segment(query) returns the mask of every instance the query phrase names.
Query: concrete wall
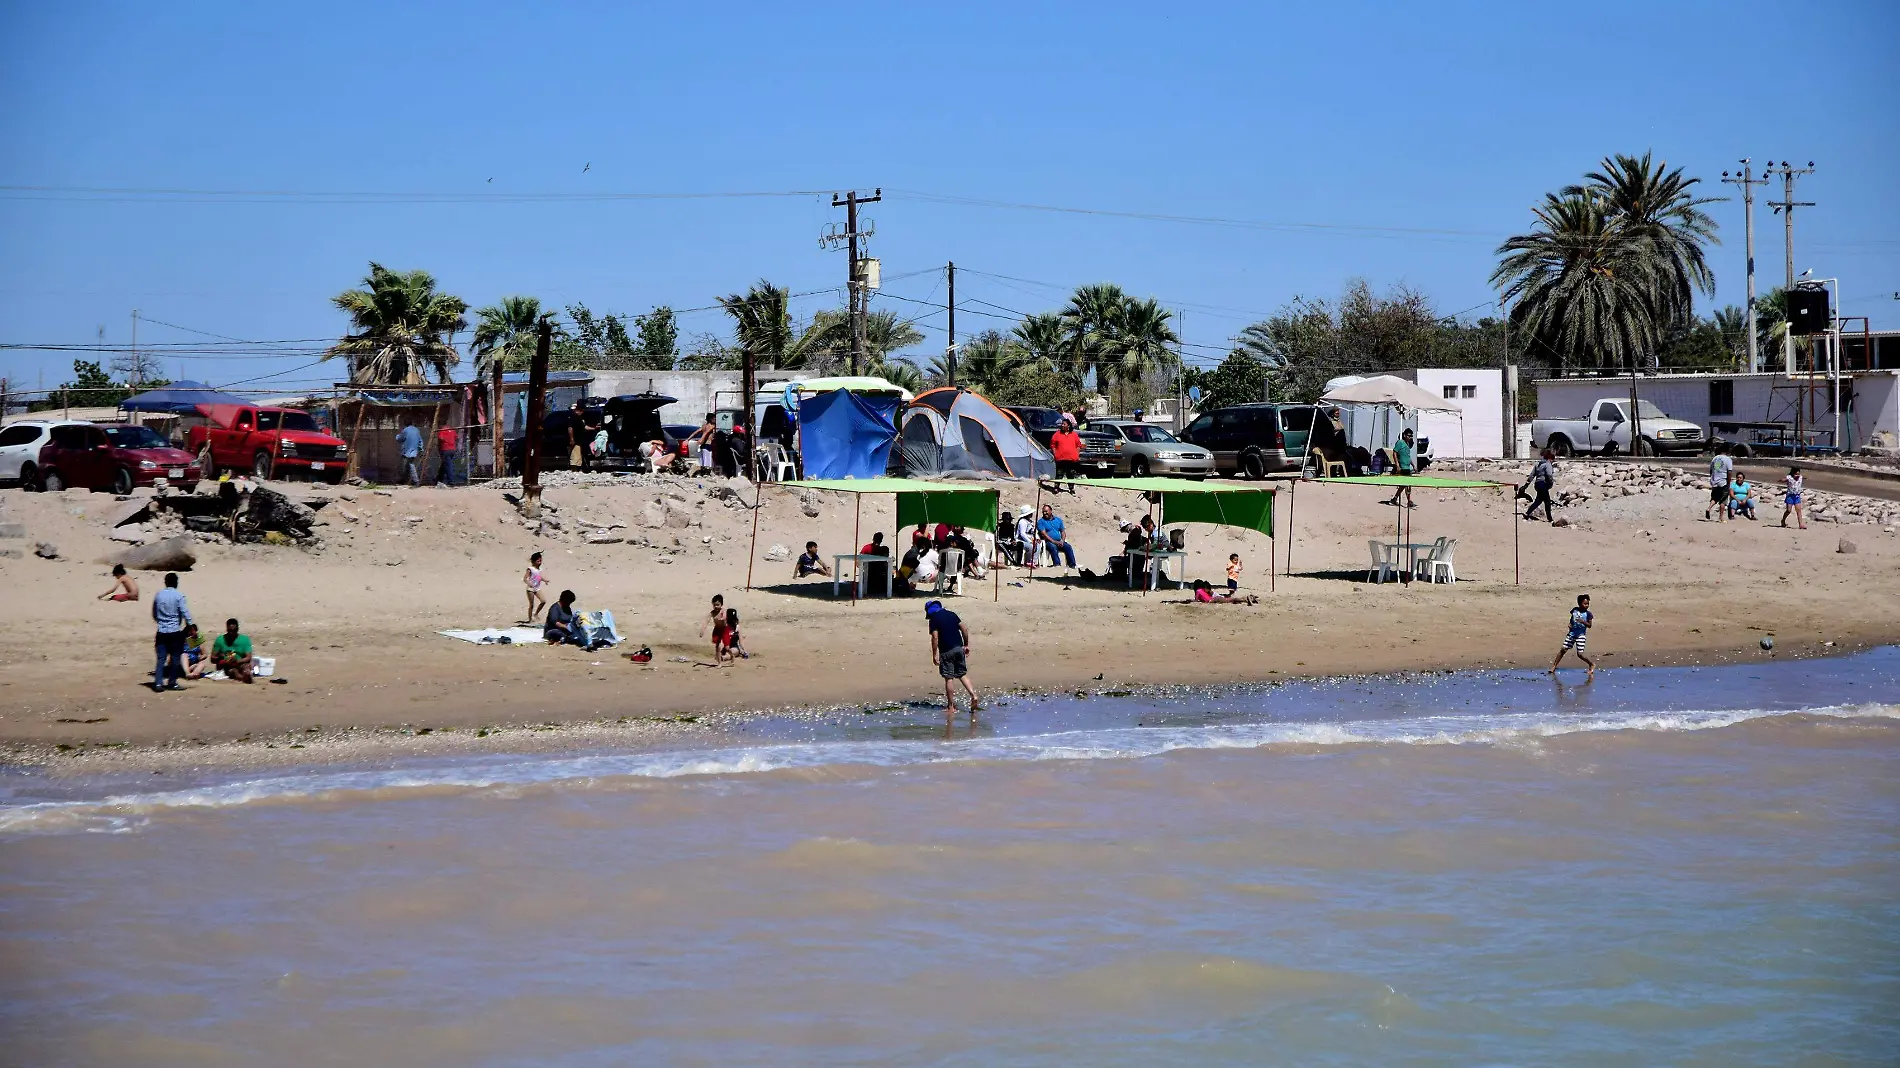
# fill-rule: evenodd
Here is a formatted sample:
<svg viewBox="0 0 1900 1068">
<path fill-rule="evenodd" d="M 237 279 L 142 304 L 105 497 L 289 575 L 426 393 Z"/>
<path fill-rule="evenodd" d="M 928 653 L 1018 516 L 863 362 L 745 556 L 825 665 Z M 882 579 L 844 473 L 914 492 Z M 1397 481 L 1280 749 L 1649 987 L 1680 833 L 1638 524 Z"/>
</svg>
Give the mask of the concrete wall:
<svg viewBox="0 0 1900 1068">
<path fill-rule="evenodd" d="M 1421 412 L 1418 416 L 1418 435 L 1431 441 L 1432 456 L 1446 458 L 1474 457 L 1495 458 L 1504 456 L 1504 372 L 1498 369 L 1428 369 L 1384 372 L 1413 382 L 1434 395 L 1457 405 L 1463 416 L 1444 412 Z"/>
<path fill-rule="evenodd" d="M 605 397 L 652 392 L 674 397 L 679 400 L 660 409 L 662 423 L 696 425 L 718 407 L 741 407 L 742 375 L 741 371 L 638 371 L 594 370 L 588 396 Z M 804 376 L 801 372 L 761 370 L 754 373 L 758 389 Z"/>
<path fill-rule="evenodd" d="M 1818 379 L 1811 398 L 1793 381 L 1781 374 L 1685 374 L 1641 377 L 1637 396 L 1653 403 L 1671 417 L 1698 424 L 1707 433 L 1711 418 L 1795 423 L 1795 404 L 1802 404 L 1801 423 L 1819 429 L 1832 429 L 1834 420 L 1832 380 Z M 1858 449 L 1877 430 L 1900 431 L 1900 371 L 1874 371 L 1842 375 L 1843 410 L 1853 416 L 1842 421 L 1842 447 Z M 1537 382 L 1539 418 L 1579 418 L 1585 416 L 1594 402 L 1602 398 L 1628 399 L 1630 388 L 1628 378 L 1584 378 L 1542 379 Z M 1727 382 L 1732 393 L 1732 412 L 1711 416 L 1712 382 Z"/>
</svg>

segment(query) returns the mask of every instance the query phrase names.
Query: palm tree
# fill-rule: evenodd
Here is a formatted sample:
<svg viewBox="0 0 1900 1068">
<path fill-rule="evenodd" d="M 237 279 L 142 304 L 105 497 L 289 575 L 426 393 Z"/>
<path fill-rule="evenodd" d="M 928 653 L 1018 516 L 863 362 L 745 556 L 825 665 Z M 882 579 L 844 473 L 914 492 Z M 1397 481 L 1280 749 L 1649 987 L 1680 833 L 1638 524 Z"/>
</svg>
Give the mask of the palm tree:
<svg viewBox="0 0 1900 1068">
<path fill-rule="evenodd" d="M 518 370 L 526 368 L 534 353 L 542 311 L 537 297 L 507 296 L 497 304 L 478 309 L 470 349 L 475 359 L 475 372 L 478 380 L 486 380 L 498 361 L 503 370 Z"/>
<path fill-rule="evenodd" d="M 720 304 L 734 320 L 737 346 L 741 353 L 749 353 L 758 367 L 777 367 L 793 347 L 795 335 L 789 312 L 789 292 L 762 279 L 745 293 L 718 298 Z"/>
<path fill-rule="evenodd" d="M 1107 340 L 1120 330 L 1129 299 L 1119 286 L 1112 283 L 1097 283 L 1079 287 L 1061 314 L 1065 326 L 1066 358 L 1058 364 L 1079 387 L 1086 381 L 1089 371 L 1096 370 Z"/>
<path fill-rule="evenodd" d="M 1560 371 L 1569 364 L 1635 368 L 1638 358 L 1656 351 L 1661 337 L 1658 301 L 1667 289 L 1659 276 L 1664 265 L 1645 241 L 1629 241 L 1597 192 L 1588 190 L 1562 195 L 1550 194 L 1534 212 L 1538 223 L 1531 233 L 1508 238 L 1497 250 L 1502 259 L 1490 278 L 1512 304 L 1511 321 L 1533 344 L 1553 356 Z"/>
<path fill-rule="evenodd" d="M 1012 332 L 1013 339 L 1034 363 L 1051 368 L 1060 367 L 1066 351 L 1064 344 L 1066 328 L 1063 318 L 1057 313 L 1044 313 L 1026 317 Z"/>
<path fill-rule="evenodd" d="M 880 309 L 866 312 L 864 324 L 866 357 L 874 362 L 882 360 L 885 356 L 924 341 L 924 336 L 914 327 L 914 321 L 899 319 L 896 314 L 888 310 Z"/>
<path fill-rule="evenodd" d="M 1622 239 L 1640 244 L 1655 261 L 1652 265 L 1658 286 L 1655 303 L 1662 320 L 1657 325 L 1662 332 L 1693 320 L 1693 292 L 1714 293 L 1714 277 L 1704 258 L 1703 245 L 1715 241 L 1716 223 L 1700 206 L 1722 199 L 1693 196 L 1691 188 L 1701 180 L 1683 177 L 1681 168 L 1666 171 L 1667 163 L 1654 162 L 1648 151 L 1641 158 L 1620 154 L 1602 160 L 1599 170 L 1585 174 L 1585 185 L 1564 188 L 1563 196 L 1594 192 Z"/>
<path fill-rule="evenodd" d="M 862 367 L 865 375 L 880 377 L 901 388 L 914 393 L 921 392 L 929 387 L 923 371 L 914 363 L 901 357 L 874 356 Z"/>
<path fill-rule="evenodd" d="M 1113 329 L 1103 338 L 1096 354 L 1098 378 L 1111 379 L 1126 384 L 1139 384 L 1153 373 L 1170 371 L 1179 364 L 1176 352 L 1168 347 L 1179 340 L 1169 324 L 1173 313 L 1164 309 L 1154 299 L 1140 300 L 1128 298 Z"/>
<path fill-rule="evenodd" d="M 465 301 L 436 291 L 434 278 L 425 271 L 394 272 L 372 261 L 363 289 L 348 290 L 333 298 L 333 303 L 350 316 L 352 331 L 327 351 L 324 358 L 344 357 L 348 362 L 351 382 L 366 384 L 420 384 L 426 381 L 424 371 L 433 371 L 438 380 L 447 382 L 450 368 L 460 360 L 453 346 L 454 334 L 467 326 Z"/>
<path fill-rule="evenodd" d="M 1268 368 L 1283 368 L 1287 362 L 1287 355 L 1284 348 L 1271 332 L 1271 323 L 1263 321 L 1249 325 L 1234 340 L 1233 352 L 1238 353 Z"/>
<path fill-rule="evenodd" d="M 1037 363 L 1025 348 L 995 330 L 990 330 L 977 335 L 960 346 L 957 362 L 957 384 L 980 393 L 992 393 L 1007 381 L 1028 370 Z M 930 369 L 933 380 L 948 383 L 948 369 L 944 356 L 934 359 Z"/>
</svg>

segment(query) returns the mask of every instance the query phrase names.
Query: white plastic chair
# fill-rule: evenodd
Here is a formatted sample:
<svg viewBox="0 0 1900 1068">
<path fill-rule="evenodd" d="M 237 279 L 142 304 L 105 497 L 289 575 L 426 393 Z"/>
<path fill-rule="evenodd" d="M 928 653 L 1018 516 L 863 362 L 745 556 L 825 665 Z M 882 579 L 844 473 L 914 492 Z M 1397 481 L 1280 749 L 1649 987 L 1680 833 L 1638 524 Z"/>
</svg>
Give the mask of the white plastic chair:
<svg viewBox="0 0 1900 1068">
<path fill-rule="evenodd" d="M 964 555 L 961 549 L 946 549 L 941 552 L 941 568 L 932 591 L 938 594 L 946 594 L 956 596 L 962 596 L 962 571 L 964 564 Z"/>
<path fill-rule="evenodd" d="M 1415 557 L 1412 563 L 1412 571 L 1414 578 L 1428 578 L 1430 561 L 1436 558 L 1444 550 L 1449 538 L 1442 536 L 1437 538 L 1431 547 L 1425 554 Z"/>
<path fill-rule="evenodd" d="M 1457 539 L 1442 539 L 1440 544 L 1428 559 L 1419 562 L 1421 568 L 1425 569 L 1425 573 L 1418 576 L 1436 583 L 1442 573 L 1446 582 L 1455 584 L 1456 580 L 1454 564 L 1454 556 L 1457 543 Z"/>
<path fill-rule="evenodd" d="M 790 481 L 796 478 L 796 467 L 786 456 L 783 446 L 776 443 L 770 443 L 762 447 L 760 454 L 760 476 L 766 480 L 780 482 Z"/>
<path fill-rule="evenodd" d="M 1366 581 L 1383 583 L 1389 574 L 1396 579 L 1396 570 L 1386 550 L 1386 543 L 1376 539 L 1368 539 L 1368 543 L 1372 562 L 1367 572 Z"/>
</svg>

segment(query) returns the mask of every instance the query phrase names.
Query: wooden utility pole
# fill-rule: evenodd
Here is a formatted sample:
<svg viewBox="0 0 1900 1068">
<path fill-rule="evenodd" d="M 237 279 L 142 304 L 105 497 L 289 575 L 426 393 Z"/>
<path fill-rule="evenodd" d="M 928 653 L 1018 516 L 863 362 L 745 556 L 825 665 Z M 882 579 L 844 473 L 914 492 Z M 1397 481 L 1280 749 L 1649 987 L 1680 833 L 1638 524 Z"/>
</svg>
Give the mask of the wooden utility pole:
<svg viewBox="0 0 1900 1068">
<path fill-rule="evenodd" d="M 858 224 L 858 206 L 881 201 L 881 187 L 871 197 L 860 197 L 853 189 L 841 198 L 834 193 L 833 206 L 847 208 L 847 230 L 842 236 L 848 247 L 848 289 L 852 335 L 850 359 L 850 373 L 855 376 L 860 373 L 865 346 L 865 282 L 860 240 L 861 236 Z"/>
<path fill-rule="evenodd" d="M 523 488 L 523 514 L 528 518 L 538 518 L 540 511 L 540 449 L 544 414 L 546 385 L 550 358 L 552 327 L 551 318 L 544 317 L 539 321 L 536 347 L 529 374 L 522 470 Z"/>
<path fill-rule="evenodd" d="M 956 368 L 955 317 L 956 303 L 955 292 L 955 264 L 951 260 L 947 265 L 948 298 L 947 302 L 948 318 L 946 351 L 948 379 L 947 384 L 954 389 L 957 384 Z"/>
<path fill-rule="evenodd" d="M 1794 208 L 1815 206 L 1814 202 L 1798 202 L 1794 200 L 1794 190 L 1796 178 L 1814 173 L 1815 169 L 1812 161 L 1804 168 L 1793 168 L 1786 160 L 1778 165 L 1770 165 L 1764 173 L 1768 175 L 1780 174 L 1784 181 L 1784 200 L 1779 202 L 1769 201 L 1771 208 L 1784 217 L 1785 266 L 1786 271 L 1785 292 L 1794 290 L 1795 278 L 1792 236 Z"/>
<path fill-rule="evenodd" d="M 1746 337 L 1747 372 L 1754 373 L 1760 370 L 1756 321 L 1756 295 L 1753 208 L 1755 186 L 1767 184 L 1768 179 L 1765 175 L 1759 178 L 1753 176 L 1751 159 L 1745 158 L 1740 161 L 1744 167 L 1741 173 L 1732 175 L 1724 171 L 1722 182 L 1739 186 L 1743 193 L 1745 226 L 1746 292 Z"/>
</svg>

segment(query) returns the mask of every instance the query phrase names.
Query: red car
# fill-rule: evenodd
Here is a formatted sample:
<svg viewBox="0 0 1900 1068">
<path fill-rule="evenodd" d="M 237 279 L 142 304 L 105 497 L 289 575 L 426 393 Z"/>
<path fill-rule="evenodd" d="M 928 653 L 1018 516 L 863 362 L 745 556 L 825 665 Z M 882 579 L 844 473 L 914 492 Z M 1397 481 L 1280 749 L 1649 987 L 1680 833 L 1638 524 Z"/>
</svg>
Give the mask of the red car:
<svg viewBox="0 0 1900 1068">
<path fill-rule="evenodd" d="M 54 427 L 38 458 L 39 481 L 45 490 L 54 491 L 70 487 L 129 494 L 135 486 L 164 484 L 189 492 L 203 475 L 194 456 L 169 444 L 165 438 L 146 426 L 120 424 L 67 424 Z"/>
</svg>

